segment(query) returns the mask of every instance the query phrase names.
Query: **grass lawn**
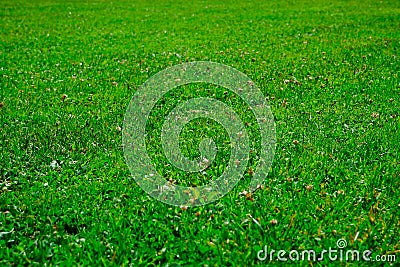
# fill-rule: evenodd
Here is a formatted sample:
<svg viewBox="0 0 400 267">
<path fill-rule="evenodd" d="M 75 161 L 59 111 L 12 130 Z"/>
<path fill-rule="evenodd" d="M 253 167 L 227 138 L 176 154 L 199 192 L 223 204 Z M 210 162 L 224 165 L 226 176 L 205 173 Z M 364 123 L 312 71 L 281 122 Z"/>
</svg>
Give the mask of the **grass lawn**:
<svg viewBox="0 0 400 267">
<path fill-rule="evenodd" d="M 0 266 L 7 266 L 193 266 L 237 266 L 294 264 L 273 259 L 259 260 L 256 254 L 266 246 L 271 250 L 322 250 L 336 247 L 339 239 L 347 240 L 347 249 L 372 252 L 372 260 L 377 255 L 397 255 L 396 262 L 358 261 L 298 261 L 300 266 L 370 266 L 395 265 L 400 263 L 400 77 L 400 1 L 193 1 L 120 1 L 2 0 L 0 9 Z M 192 84 L 176 88 L 158 101 L 146 126 L 146 143 L 149 155 L 159 173 L 181 185 L 194 186 L 202 185 L 225 172 L 231 150 L 227 131 L 212 119 L 197 119 L 187 124 L 180 135 L 182 153 L 194 159 L 199 156 L 198 144 L 204 138 L 213 138 L 218 149 L 216 158 L 206 172 L 188 174 L 170 165 L 163 152 L 159 137 L 165 117 L 180 103 L 195 97 L 213 97 L 231 106 L 245 123 L 249 134 L 251 151 L 245 176 L 235 188 L 221 199 L 205 206 L 184 208 L 161 203 L 151 197 L 137 185 L 126 164 L 122 144 L 122 130 L 125 112 L 135 91 L 150 77 L 170 66 L 191 61 L 213 61 L 236 68 L 256 83 L 268 101 L 275 118 L 277 143 L 274 161 L 263 188 L 251 193 L 245 192 L 260 155 L 260 133 L 253 114 L 239 97 L 223 88 L 207 84 Z"/>
</svg>

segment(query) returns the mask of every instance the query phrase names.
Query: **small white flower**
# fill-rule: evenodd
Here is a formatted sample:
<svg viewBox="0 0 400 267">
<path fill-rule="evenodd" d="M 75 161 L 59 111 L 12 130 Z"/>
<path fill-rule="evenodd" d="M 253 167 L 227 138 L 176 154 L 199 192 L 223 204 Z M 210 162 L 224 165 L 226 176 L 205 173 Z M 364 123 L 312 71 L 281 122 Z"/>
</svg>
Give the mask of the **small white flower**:
<svg viewBox="0 0 400 267">
<path fill-rule="evenodd" d="M 54 168 L 59 167 L 59 165 L 57 161 L 55 160 L 54 160 L 50 163 L 50 167 L 54 169 Z"/>
</svg>

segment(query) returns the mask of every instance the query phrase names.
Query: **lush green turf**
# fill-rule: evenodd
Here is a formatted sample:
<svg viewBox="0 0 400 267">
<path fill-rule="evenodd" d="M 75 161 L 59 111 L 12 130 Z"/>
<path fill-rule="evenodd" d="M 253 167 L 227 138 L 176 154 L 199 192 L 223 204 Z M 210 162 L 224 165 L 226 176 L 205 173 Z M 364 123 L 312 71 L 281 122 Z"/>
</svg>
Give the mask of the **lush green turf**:
<svg viewBox="0 0 400 267">
<path fill-rule="evenodd" d="M 374 254 L 396 254 L 399 263 L 400 237 L 399 95 L 400 1 L 234 1 L 230 2 L 150 1 L 19 1 L 4 0 L 0 6 L 1 25 L 0 30 L 0 265 L 141 265 L 236 266 L 272 263 L 257 261 L 257 252 L 266 245 L 273 249 L 329 249 L 340 238 L 346 239 L 350 249 L 372 250 Z M 149 197 L 132 179 L 124 160 L 121 142 L 121 130 L 125 110 L 136 89 L 151 76 L 169 66 L 195 60 L 213 61 L 235 67 L 256 82 L 269 101 L 275 117 L 278 143 L 273 167 L 266 179 L 266 187 L 250 195 L 242 194 L 251 171 L 233 191 L 219 201 L 202 207 L 183 209 L 163 204 Z M 197 120 L 183 131 L 182 148 L 188 155 L 196 156 L 199 137 L 213 135 L 221 151 L 206 177 L 193 176 L 187 181 L 184 174 L 170 168 L 163 155 L 157 135 L 162 124 L 162 117 L 180 101 L 197 96 L 213 96 L 232 104 L 248 123 L 253 141 L 252 166 L 257 160 L 259 142 L 252 115 L 234 95 L 220 93 L 223 89 L 205 85 L 179 88 L 157 104 L 148 127 L 151 134 L 147 138 L 150 155 L 160 173 L 183 184 L 200 184 L 224 171 L 229 148 L 225 131 L 208 120 Z M 340 264 L 327 260 L 313 265 Z M 371 265 L 371 261 L 353 264 Z M 312 265 L 305 261 L 300 265 Z"/>
</svg>

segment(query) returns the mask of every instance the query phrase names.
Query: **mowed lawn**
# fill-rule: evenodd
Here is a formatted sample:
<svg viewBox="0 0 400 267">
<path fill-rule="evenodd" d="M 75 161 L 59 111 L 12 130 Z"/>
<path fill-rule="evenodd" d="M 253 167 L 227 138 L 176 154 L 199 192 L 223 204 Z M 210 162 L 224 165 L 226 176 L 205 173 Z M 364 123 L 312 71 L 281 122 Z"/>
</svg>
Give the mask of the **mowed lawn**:
<svg viewBox="0 0 400 267">
<path fill-rule="evenodd" d="M 346 239 L 348 250 L 370 250 L 376 255 L 397 255 L 397 265 L 400 260 L 400 137 L 399 133 L 400 107 L 400 1 L 193 1 L 40 1 L 2 0 L 0 6 L 0 265 L 5 266 L 192 266 L 218 266 L 285 265 L 292 263 L 257 259 L 257 252 L 265 247 L 276 250 L 317 250 L 335 248 L 338 239 Z M 158 102 L 146 127 L 149 133 L 146 140 L 149 154 L 160 174 L 186 185 L 203 184 L 224 172 L 229 154 L 229 139 L 221 126 L 211 120 L 201 119 L 190 124 L 182 133 L 182 148 L 187 155 L 198 156 L 197 144 L 202 137 L 212 137 L 218 145 L 219 153 L 206 176 L 189 176 L 171 167 L 162 151 L 158 136 L 164 118 L 176 104 L 193 97 L 204 96 L 214 97 L 231 105 L 241 116 L 252 134 L 250 162 L 243 180 L 232 191 L 218 201 L 201 207 L 189 208 L 170 206 L 157 201 L 140 188 L 132 177 L 125 162 L 122 145 L 123 116 L 135 91 L 151 76 L 170 66 L 191 61 L 213 61 L 231 66 L 244 73 L 257 84 L 267 99 L 275 118 L 277 137 L 276 155 L 264 187 L 251 194 L 245 192 L 260 152 L 259 132 L 254 117 L 242 101 L 225 89 L 207 85 L 190 85 L 178 88 Z M 325 259 L 320 262 L 301 261 L 295 263 L 304 266 L 371 265 L 382 266 L 382 262 L 341 262 Z"/>
</svg>

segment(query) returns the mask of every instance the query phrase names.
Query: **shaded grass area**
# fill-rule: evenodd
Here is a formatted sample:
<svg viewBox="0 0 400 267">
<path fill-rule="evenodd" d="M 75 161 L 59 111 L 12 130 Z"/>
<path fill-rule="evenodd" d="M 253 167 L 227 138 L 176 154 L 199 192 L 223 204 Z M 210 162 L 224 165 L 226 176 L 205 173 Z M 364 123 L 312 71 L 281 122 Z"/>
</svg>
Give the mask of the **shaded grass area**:
<svg viewBox="0 0 400 267">
<path fill-rule="evenodd" d="M 258 264 L 283 264 L 277 261 L 259 262 L 256 253 L 266 245 L 274 250 L 309 249 L 320 250 L 335 246 L 337 239 L 345 238 L 350 249 L 372 250 L 374 254 L 399 254 L 400 203 L 399 130 L 399 92 L 400 4 L 395 1 L 338 1 L 326 3 L 315 1 L 259 1 L 222 1 L 217 3 L 176 1 L 146 2 L 64 1 L 3 1 L 1 6 L 0 49 L 0 128 L 0 261 L 2 265 L 112 265 L 164 265 L 174 263 L 192 266 L 238 266 Z M 232 66 L 248 75 L 264 93 L 275 116 L 278 143 L 273 168 L 266 178 L 266 186 L 250 195 L 242 193 L 252 172 L 247 173 L 243 182 L 218 202 L 203 207 L 184 209 L 168 206 L 149 198 L 131 177 L 124 160 L 121 144 L 121 129 L 125 110 L 136 89 L 152 75 L 172 65 L 197 60 L 214 61 Z M 212 87 L 198 88 L 188 86 L 171 93 L 158 105 L 148 126 L 155 138 L 147 138 L 151 158 L 160 172 L 169 170 L 162 156 L 156 132 L 161 126 L 160 118 L 180 101 L 199 95 L 216 96 L 235 107 L 249 124 L 254 122 L 246 107 L 232 96 Z M 194 181 L 202 183 L 224 171 L 227 139 L 224 131 L 210 121 L 198 120 L 183 131 L 182 146 L 188 155 L 197 156 L 196 140 L 205 135 L 213 136 L 223 151 L 207 177 L 193 177 Z M 257 136 L 255 128 L 253 162 L 257 161 Z M 183 185 L 188 182 L 183 174 L 173 173 Z M 336 266 L 341 263 L 326 260 L 319 264 Z M 367 261 L 347 264 L 370 265 Z"/>
</svg>

